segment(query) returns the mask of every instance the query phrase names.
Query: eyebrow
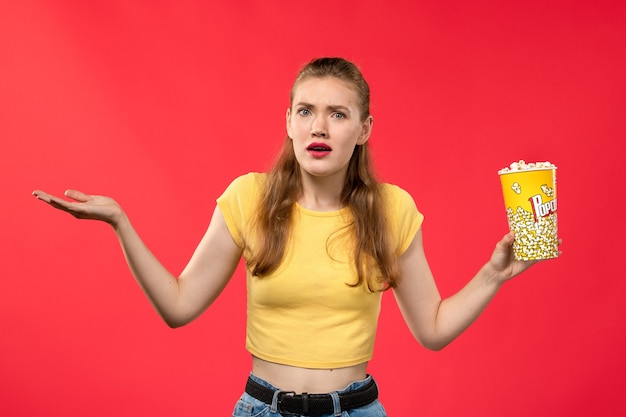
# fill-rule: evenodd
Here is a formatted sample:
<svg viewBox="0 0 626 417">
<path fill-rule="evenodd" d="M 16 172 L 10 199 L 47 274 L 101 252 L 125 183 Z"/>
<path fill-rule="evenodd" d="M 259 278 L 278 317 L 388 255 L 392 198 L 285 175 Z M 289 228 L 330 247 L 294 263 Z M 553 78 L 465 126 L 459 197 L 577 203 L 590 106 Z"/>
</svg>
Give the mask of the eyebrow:
<svg viewBox="0 0 626 417">
<path fill-rule="evenodd" d="M 335 111 L 343 111 L 351 114 L 351 111 L 349 107 L 342 105 L 329 105 L 325 108 Z M 310 103 L 304 102 L 299 102 L 294 105 L 294 107 L 298 107 L 300 106 L 308 108 L 316 108 L 316 106 Z"/>
</svg>

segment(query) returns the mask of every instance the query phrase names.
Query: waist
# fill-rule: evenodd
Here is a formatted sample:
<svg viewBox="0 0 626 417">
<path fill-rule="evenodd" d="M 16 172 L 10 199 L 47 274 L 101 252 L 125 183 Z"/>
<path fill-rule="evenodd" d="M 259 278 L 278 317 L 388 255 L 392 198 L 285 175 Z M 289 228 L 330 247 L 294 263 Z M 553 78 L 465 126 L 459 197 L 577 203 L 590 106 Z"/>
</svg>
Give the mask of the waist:
<svg viewBox="0 0 626 417">
<path fill-rule="evenodd" d="M 378 394 L 377 386 L 372 377 L 368 375 L 364 380 L 354 382 L 341 391 L 335 391 L 324 394 L 309 394 L 305 392 L 299 394 L 279 389 L 252 374 L 248 378 L 245 391 L 247 395 L 269 406 L 271 412 L 289 415 L 316 416 L 333 414 L 339 416 L 344 411 L 352 410 L 368 406 L 377 400 Z"/>
<path fill-rule="evenodd" d="M 364 380 L 367 376 L 367 362 L 352 366 L 342 368 L 326 369 L 316 369 L 302 368 L 270 362 L 254 356 L 252 358 L 252 374 L 268 382 L 281 390 L 299 393 L 305 392 L 310 393 L 325 393 L 344 389 L 354 381 Z"/>
</svg>

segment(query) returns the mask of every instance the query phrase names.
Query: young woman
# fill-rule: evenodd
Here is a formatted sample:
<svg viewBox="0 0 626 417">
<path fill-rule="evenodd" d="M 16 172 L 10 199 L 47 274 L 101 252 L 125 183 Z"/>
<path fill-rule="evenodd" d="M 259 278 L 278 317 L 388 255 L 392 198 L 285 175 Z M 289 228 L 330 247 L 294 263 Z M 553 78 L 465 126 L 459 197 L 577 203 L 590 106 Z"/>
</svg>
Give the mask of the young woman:
<svg viewBox="0 0 626 417">
<path fill-rule="evenodd" d="M 113 199 L 69 190 L 64 194 L 73 202 L 35 190 L 34 196 L 78 218 L 106 221 L 114 228 L 133 275 L 165 322 L 172 327 L 183 326 L 198 317 L 221 293 L 243 255 L 247 265 L 248 315 L 246 346 L 252 356 L 252 369 L 244 393 L 236 405 L 233 416 L 321 415 L 326 416 L 386 416 L 377 396 L 377 387 L 366 367 L 372 356 L 382 291 L 392 288 L 407 324 L 415 338 L 428 349 L 439 350 L 452 341 L 476 319 L 504 282 L 530 267 L 533 263 L 512 260 L 512 233 L 503 236 L 488 261 L 461 291 L 442 301 L 423 251 L 421 224 L 423 218 L 410 195 L 398 187 L 376 182 L 372 171 L 368 142 L 374 121 L 369 111 L 369 88 L 357 66 L 341 58 L 319 58 L 306 65 L 295 79 L 286 116 L 287 139 L 273 168 L 268 174 L 252 173 L 237 178 L 218 199 L 209 227 L 185 269 L 177 279 L 166 270 L 143 243 L 120 206 Z"/>
</svg>

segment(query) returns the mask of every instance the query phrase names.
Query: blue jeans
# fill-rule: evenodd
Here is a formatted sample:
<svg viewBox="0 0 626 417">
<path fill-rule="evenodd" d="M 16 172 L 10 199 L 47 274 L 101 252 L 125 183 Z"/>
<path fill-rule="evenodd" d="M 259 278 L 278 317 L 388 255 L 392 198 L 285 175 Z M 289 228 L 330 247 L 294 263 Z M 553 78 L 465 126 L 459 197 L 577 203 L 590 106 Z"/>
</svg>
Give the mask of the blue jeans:
<svg viewBox="0 0 626 417">
<path fill-rule="evenodd" d="M 278 413 L 276 404 L 267 404 L 256 399 L 244 392 L 238 401 L 231 416 L 236 417 L 295 417 Z M 381 403 L 377 400 L 367 405 L 356 409 L 339 412 L 335 414 L 328 414 L 318 417 L 386 417 L 387 415 Z M 329 393 L 334 398 L 338 408 L 339 401 L 338 394 L 352 391 L 364 386 L 373 378 L 368 375 L 366 379 L 354 382 L 341 391 L 336 391 Z M 259 383 L 274 390 L 279 391 L 278 389 L 267 382 L 251 374 L 250 377 Z"/>
</svg>

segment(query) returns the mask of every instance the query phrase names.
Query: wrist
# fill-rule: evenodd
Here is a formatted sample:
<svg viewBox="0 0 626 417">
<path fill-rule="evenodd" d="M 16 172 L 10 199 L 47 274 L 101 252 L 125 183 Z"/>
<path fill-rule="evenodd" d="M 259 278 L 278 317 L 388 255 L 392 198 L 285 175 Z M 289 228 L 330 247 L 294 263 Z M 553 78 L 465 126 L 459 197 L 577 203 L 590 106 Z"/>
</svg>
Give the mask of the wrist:
<svg viewBox="0 0 626 417">
<path fill-rule="evenodd" d="M 120 207 L 118 212 L 112 216 L 108 223 L 113 227 L 115 231 L 119 233 L 123 228 L 130 226 L 130 221 L 127 216 L 125 212 Z"/>
<path fill-rule="evenodd" d="M 490 261 L 485 264 L 481 270 L 485 284 L 494 286 L 498 288 L 507 280 L 502 273 L 502 271 L 497 268 L 493 265 L 491 261 Z"/>
</svg>

